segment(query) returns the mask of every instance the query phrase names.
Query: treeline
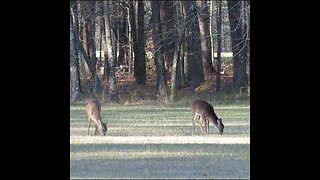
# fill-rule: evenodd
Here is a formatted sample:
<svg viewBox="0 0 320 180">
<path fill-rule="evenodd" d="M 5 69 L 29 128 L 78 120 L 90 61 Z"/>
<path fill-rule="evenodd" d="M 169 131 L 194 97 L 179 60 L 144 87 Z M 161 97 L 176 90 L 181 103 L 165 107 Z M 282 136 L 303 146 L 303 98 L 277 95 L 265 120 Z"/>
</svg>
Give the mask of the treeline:
<svg viewBox="0 0 320 180">
<path fill-rule="evenodd" d="M 87 93 L 92 95 L 107 91 L 109 91 L 110 101 L 119 102 L 119 97 L 117 88 L 116 67 L 122 66 L 128 68 L 129 73 L 133 73 L 136 84 L 146 84 L 147 64 L 151 64 L 155 66 L 157 78 L 156 86 L 158 93 L 159 100 L 163 102 L 177 99 L 177 89 L 190 86 L 194 89 L 209 77 L 215 77 L 215 87 L 216 91 L 220 90 L 221 51 L 233 51 L 233 88 L 237 90 L 248 87 L 248 73 L 246 68 L 249 61 L 250 39 L 250 1 L 130 1 L 120 0 L 118 1 L 70 1 L 70 96 L 72 101 L 79 101 L 83 94 L 85 86 Z M 92 87 L 87 80 L 87 76 L 93 77 Z M 102 86 L 104 80 L 108 81 L 108 86 Z M 102 80 L 97 74 L 102 69 Z M 168 81 L 166 74 L 172 75 Z M 168 88 L 167 81 L 172 85 Z M 218 54 L 214 58 L 214 52 Z"/>
</svg>

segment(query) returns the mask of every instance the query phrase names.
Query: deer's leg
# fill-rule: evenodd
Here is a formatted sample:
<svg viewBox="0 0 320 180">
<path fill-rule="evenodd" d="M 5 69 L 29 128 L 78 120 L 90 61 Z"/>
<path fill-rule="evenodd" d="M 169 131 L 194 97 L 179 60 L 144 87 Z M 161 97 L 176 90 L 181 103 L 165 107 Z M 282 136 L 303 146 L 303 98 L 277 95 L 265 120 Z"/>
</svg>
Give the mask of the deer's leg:
<svg viewBox="0 0 320 180">
<path fill-rule="evenodd" d="M 89 136 L 89 131 L 91 124 L 91 118 L 89 117 L 88 119 L 89 123 L 88 130 L 88 134 Z"/>
<path fill-rule="evenodd" d="M 207 127 L 206 132 L 209 133 L 209 120 L 206 120 Z"/>
<path fill-rule="evenodd" d="M 206 130 L 206 122 L 205 117 L 201 115 L 199 122 L 200 127 L 202 131 L 203 134 Z M 202 123 L 203 122 L 205 122 L 205 128 L 203 128 Z"/>
<path fill-rule="evenodd" d="M 195 114 L 195 115 L 192 122 L 193 126 L 192 135 L 194 135 L 195 131 L 195 121 L 197 117 L 197 114 Z"/>
<path fill-rule="evenodd" d="M 98 125 L 95 125 L 95 135 L 97 135 L 98 127 Z"/>
</svg>

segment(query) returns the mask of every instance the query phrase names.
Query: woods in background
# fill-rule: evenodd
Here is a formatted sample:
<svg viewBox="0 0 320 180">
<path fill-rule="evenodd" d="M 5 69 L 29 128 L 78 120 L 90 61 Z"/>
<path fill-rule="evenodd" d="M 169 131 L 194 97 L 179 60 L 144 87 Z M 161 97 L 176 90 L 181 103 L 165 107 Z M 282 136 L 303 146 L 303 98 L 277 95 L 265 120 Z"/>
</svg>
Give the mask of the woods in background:
<svg viewBox="0 0 320 180">
<path fill-rule="evenodd" d="M 248 88 L 249 81 L 247 69 L 250 57 L 250 32 L 250 1 L 130 1 L 120 0 L 118 1 L 70 1 L 70 95 L 71 101 L 79 101 L 84 94 L 94 95 L 107 93 L 110 102 L 119 102 L 116 71 L 122 69 L 134 77 L 135 82 L 141 86 L 146 83 L 148 71 L 155 70 L 156 76 L 155 88 L 157 89 L 159 102 L 175 101 L 179 88 L 190 87 L 194 90 L 202 83 L 208 80 L 213 81 L 214 89 L 220 91 L 221 52 L 232 52 L 233 90 Z M 90 78 L 93 83 L 88 82 Z"/>
</svg>

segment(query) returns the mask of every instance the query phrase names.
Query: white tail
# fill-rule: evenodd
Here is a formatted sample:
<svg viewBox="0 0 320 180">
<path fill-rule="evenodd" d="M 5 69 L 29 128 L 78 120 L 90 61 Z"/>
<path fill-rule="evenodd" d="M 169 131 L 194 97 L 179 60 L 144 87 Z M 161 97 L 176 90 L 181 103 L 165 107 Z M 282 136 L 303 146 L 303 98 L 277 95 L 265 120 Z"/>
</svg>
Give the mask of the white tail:
<svg viewBox="0 0 320 180">
<path fill-rule="evenodd" d="M 89 125 L 88 130 L 88 134 L 89 136 L 89 132 L 92 120 L 95 124 L 95 135 L 97 134 L 97 130 L 99 129 L 100 135 L 106 135 L 107 127 L 106 123 L 102 121 L 101 114 L 101 106 L 99 102 L 96 98 L 90 98 L 88 101 L 86 108 L 86 110 L 85 108 L 88 117 Z"/>
<path fill-rule="evenodd" d="M 194 134 L 195 130 L 195 120 L 198 119 L 199 119 L 199 124 L 202 131 L 202 132 L 209 133 L 209 123 L 211 122 L 214 126 L 219 132 L 221 134 L 223 134 L 224 124 L 223 126 L 222 119 L 220 118 L 218 118 L 214 111 L 213 106 L 206 102 L 207 101 L 200 100 L 196 100 L 192 103 L 193 125 L 193 129 L 192 134 Z M 202 126 L 202 123 L 206 124 L 205 125 L 205 130 Z"/>
</svg>

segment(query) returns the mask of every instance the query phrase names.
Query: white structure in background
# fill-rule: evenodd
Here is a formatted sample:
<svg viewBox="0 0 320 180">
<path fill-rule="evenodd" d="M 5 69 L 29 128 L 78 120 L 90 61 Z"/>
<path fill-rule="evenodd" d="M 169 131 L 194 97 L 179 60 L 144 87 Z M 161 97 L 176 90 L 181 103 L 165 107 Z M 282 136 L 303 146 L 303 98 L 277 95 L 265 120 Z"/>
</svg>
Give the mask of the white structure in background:
<svg viewBox="0 0 320 180">
<path fill-rule="evenodd" d="M 225 53 L 221 53 L 221 57 L 232 57 L 233 55 L 233 53 L 231 52 L 227 52 Z M 214 53 L 214 57 L 217 57 L 217 53 Z"/>
</svg>

